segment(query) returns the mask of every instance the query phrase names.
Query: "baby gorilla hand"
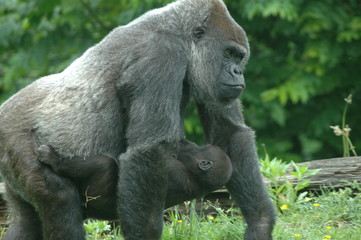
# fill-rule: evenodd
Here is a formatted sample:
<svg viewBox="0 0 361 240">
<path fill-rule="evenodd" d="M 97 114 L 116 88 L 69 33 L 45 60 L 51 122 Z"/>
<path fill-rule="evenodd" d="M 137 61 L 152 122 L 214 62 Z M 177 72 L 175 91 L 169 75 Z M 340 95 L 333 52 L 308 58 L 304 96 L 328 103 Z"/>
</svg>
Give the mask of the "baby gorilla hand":
<svg viewBox="0 0 361 240">
<path fill-rule="evenodd" d="M 48 145 L 42 145 L 37 149 L 38 159 L 39 161 L 44 163 L 48 165 L 56 172 L 57 172 L 57 167 L 61 160 L 52 147 Z"/>
</svg>

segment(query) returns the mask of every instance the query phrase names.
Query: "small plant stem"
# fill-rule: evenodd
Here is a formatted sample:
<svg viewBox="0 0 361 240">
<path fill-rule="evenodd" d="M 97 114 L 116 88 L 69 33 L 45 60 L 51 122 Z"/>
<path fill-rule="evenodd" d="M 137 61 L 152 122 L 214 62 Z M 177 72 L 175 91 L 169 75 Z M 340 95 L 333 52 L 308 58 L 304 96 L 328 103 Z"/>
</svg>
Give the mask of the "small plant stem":
<svg viewBox="0 0 361 240">
<path fill-rule="evenodd" d="M 265 157 L 268 155 L 267 149 L 265 144 L 261 144 L 262 147 L 264 151 Z"/>
<path fill-rule="evenodd" d="M 350 147 L 349 149 L 347 138 L 347 136 L 346 138 L 343 134 L 342 138 L 343 146 L 343 157 L 348 157 L 350 156 L 349 151 Z"/>
<path fill-rule="evenodd" d="M 350 150 L 349 141 L 348 137 L 343 134 L 342 136 L 343 148 L 343 157 L 349 157 L 350 155 Z M 347 101 L 343 112 L 342 121 L 342 131 L 344 131 L 346 124 L 346 116 L 349 103 Z"/>
<path fill-rule="evenodd" d="M 346 136 L 347 141 L 349 146 L 349 150 L 351 150 L 354 155 L 354 156 L 358 156 L 355 150 L 355 148 L 352 143 L 350 139 L 348 139 L 350 138 Z"/>
</svg>

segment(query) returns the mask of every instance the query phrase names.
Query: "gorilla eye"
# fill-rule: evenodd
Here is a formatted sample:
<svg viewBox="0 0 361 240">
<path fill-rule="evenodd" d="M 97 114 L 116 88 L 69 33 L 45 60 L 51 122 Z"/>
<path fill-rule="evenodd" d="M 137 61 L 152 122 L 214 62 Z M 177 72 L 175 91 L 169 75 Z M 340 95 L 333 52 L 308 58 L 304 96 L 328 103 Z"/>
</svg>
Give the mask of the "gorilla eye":
<svg viewBox="0 0 361 240">
<path fill-rule="evenodd" d="M 202 37 L 205 33 L 205 29 L 201 27 L 199 27 L 195 29 L 193 33 L 194 37 L 198 39 L 201 39 Z"/>
<path fill-rule="evenodd" d="M 225 56 L 228 58 L 232 57 L 232 50 L 228 49 L 227 48 L 224 52 Z"/>
<path fill-rule="evenodd" d="M 224 53 L 225 57 L 229 59 L 233 59 L 238 63 L 240 63 L 245 56 L 246 54 L 244 50 L 237 47 L 230 47 L 226 49 L 225 48 Z"/>
</svg>

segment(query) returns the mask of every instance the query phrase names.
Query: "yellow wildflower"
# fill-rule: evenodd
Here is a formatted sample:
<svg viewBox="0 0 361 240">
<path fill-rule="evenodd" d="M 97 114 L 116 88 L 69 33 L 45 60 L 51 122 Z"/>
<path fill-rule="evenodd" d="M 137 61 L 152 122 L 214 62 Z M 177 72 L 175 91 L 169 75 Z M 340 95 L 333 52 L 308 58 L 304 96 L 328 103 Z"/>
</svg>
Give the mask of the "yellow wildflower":
<svg viewBox="0 0 361 240">
<path fill-rule="evenodd" d="M 327 239 L 331 239 L 331 236 L 329 235 L 325 235 L 326 240 Z"/>
<path fill-rule="evenodd" d="M 298 234 L 294 234 L 295 237 L 300 237 L 302 235 Z"/>
<path fill-rule="evenodd" d="M 179 220 L 176 222 L 181 223 L 182 223 L 182 220 Z"/>
<path fill-rule="evenodd" d="M 288 207 L 288 205 L 284 204 L 279 208 L 282 210 L 286 210 Z"/>
<path fill-rule="evenodd" d="M 329 230 L 333 228 L 331 226 L 327 226 L 327 227 L 325 228 Z"/>
<path fill-rule="evenodd" d="M 214 217 L 212 216 L 208 216 L 209 221 L 210 220 L 214 220 Z"/>
<path fill-rule="evenodd" d="M 321 205 L 319 203 L 315 203 L 313 204 L 315 207 L 319 207 Z"/>
</svg>

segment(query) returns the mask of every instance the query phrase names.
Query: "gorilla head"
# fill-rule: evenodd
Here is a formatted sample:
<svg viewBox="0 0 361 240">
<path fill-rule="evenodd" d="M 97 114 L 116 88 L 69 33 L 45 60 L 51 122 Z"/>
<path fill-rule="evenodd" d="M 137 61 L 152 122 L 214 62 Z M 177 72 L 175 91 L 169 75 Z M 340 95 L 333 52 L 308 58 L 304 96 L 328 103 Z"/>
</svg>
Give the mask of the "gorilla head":
<svg viewBox="0 0 361 240">
<path fill-rule="evenodd" d="M 192 95 L 198 103 L 204 103 L 212 105 L 220 103 L 228 103 L 238 97 L 245 86 L 243 74 L 243 70 L 249 56 L 249 47 L 245 32 L 230 16 L 225 7 L 220 1 L 210 1 L 214 4 L 207 4 L 203 1 L 195 1 L 195 4 L 206 5 L 209 9 L 206 10 L 204 16 L 201 16 L 197 19 L 204 20 L 193 24 L 194 27 L 190 30 L 192 40 L 190 50 L 190 62 L 188 72 Z"/>
<path fill-rule="evenodd" d="M 211 106 L 223 106 L 238 98 L 245 86 L 243 71 L 250 54 L 248 42 L 245 32 L 230 16 L 223 2 L 216 0 L 181 0 L 162 8 L 151 11 L 129 24 L 135 28 L 140 28 L 142 40 L 137 32 L 137 41 L 133 41 L 135 36 L 130 35 L 132 43 L 135 47 L 131 52 L 127 53 L 128 62 L 134 63 L 142 59 L 143 64 L 148 66 L 147 59 L 152 61 L 149 67 L 156 65 L 158 72 L 167 76 L 172 73 L 173 84 L 178 84 L 184 80 L 189 87 L 190 94 L 197 102 Z M 125 29 L 121 27 L 116 29 L 108 37 L 113 43 Z M 129 94 L 129 90 L 135 91 L 137 90 L 125 88 L 124 80 L 117 86 Z M 142 68 L 141 73 L 151 77 L 155 73 Z M 167 55 L 168 61 L 164 63 L 158 58 L 162 58 Z M 150 56 L 145 55 L 149 49 L 153 49 Z M 121 76 L 127 75 L 123 70 Z M 132 69 L 130 74 L 134 76 Z M 155 30 L 157 34 L 154 36 Z"/>
</svg>

